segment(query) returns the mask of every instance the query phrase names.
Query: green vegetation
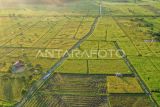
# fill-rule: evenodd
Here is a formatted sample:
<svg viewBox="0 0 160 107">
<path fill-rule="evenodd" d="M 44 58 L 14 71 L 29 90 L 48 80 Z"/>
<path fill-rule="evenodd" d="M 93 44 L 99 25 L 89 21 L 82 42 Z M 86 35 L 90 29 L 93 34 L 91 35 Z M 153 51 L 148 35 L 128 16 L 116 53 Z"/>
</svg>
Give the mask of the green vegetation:
<svg viewBox="0 0 160 107">
<path fill-rule="evenodd" d="M 87 61 L 85 60 L 68 60 L 66 61 L 65 62 L 65 63 L 61 65 L 62 66 L 58 68 L 57 71 L 59 73 L 75 73 L 82 74 L 80 73 L 84 74 L 87 73 Z"/>
<path fill-rule="evenodd" d="M 54 107 L 58 106 L 63 107 L 77 107 L 81 106 L 86 107 L 113 107 L 119 107 L 123 106 L 128 107 L 151 107 L 154 105 L 160 105 L 160 37 L 160 4 L 158 0 L 75 0 L 64 0 L 56 1 L 47 3 L 17 3 L 4 3 L 0 9 L 0 106 L 11 107 L 21 102 L 25 101 L 24 107 Z M 22 6 L 17 6 L 18 4 Z"/>
<path fill-rule="evenodd" d="M 129 69 L 128 69 L 123 60 L 92 60 L 90 61 L 89 62 L 89 72 L 92 74 L 111 74 L 122 73 L 126 74 L 130 73 Z"/>
<path fill-rule="evenodd" d="M 124 106 L 122 105 L 136 107 L 141 107 L 142 105 L 146 107 L 151 107 L 152 105 L 152 103 L 151 105 L 148 98 L 144 96 L 140 96 L 132 95 L 131 96 L 127 95 L 126 96 L 120 95 L 118 96 L 112 95 L 111 94 L 110 99 L 111 106 Z"/>
<path fill-rule="evenodd" d="M 143 93 L 143 91 L 139 85 L 136 79 L 132 77 L 121 77 L 123 78 L 117 77 L 108 77 L 107 80 L 108 85 L 107 83 L 108 87 L 108 93 Z"/>
</svg>

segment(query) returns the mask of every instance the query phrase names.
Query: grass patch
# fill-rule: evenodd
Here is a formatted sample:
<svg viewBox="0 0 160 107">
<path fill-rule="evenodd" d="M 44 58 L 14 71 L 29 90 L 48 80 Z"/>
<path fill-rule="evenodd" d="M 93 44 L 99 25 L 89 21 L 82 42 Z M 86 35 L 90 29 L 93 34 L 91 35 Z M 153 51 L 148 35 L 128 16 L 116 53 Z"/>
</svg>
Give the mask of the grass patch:
<svg viewBox="0 0 160 107">
<path fill-rule="evenodd" d="M 107 79 L 108 89 L 108 93 L 143 93 L 143 91 L 136 79 L 137 78 L 131 77 L 108 77 Z"/>
<path fill-rule="evenodd" d="M 127 66 L 123 60 L 89 60 L 89 73 L 92 74 L 113 74 L 118 73 L 127 74 L 131 73 Z"/>
</svg>

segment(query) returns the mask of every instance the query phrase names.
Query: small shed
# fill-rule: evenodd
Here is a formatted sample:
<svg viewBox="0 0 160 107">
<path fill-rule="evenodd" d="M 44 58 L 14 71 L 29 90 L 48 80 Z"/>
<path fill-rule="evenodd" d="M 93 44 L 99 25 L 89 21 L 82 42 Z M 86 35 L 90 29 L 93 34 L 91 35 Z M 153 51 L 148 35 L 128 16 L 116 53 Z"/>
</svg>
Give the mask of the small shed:
<svg viewBox="0 0 160 107">
<path fill-rule="evenodd" d="M 16 61 L 14 64 L 13 62 L 12 69 L 12 73 L 18 73 L 26 71 L 25 70 L 25 65 L 23 61 L 20 60 Z"/>
</svg>

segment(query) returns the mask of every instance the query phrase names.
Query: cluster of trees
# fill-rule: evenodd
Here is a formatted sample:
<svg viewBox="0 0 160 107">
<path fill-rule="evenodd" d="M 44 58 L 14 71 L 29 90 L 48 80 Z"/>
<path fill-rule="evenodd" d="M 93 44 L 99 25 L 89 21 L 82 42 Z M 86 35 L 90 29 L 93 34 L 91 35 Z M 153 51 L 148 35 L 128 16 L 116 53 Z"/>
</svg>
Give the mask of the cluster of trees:
<svg viewBox="0 0 160 107">
<path fill-rule="evenodd" d="M 153 92 L 160 93 L 160 89 L 156 88 L 158 89 L 154 89 L 150 91 Z"/>
<path fill-rule="evenodd" d="M 17 14 L 14 13 L 12 14 L 7 15 L 10 17 L 22 17 L 22 15 L 21 14 Z"/>
<path fill-rule="evenodd" d="M 31 65 L 29 65 L 33 67 L 34 68 L 30 71 L 34 71 L 32 72 L 34 73 L 31 75 L 26 77 L 22 77 L 22 80 L 25 81 L 26 86 L 23 88 L 21 92 L 22 96 L 25 96 L 28 90 L 27 89 L 31 86 L 35 84 L 37 80 L 37 78 L 41 77 L 43 74 L 43 69 L 41 65 L 40 64 L 36 64 L 34 67 Z M 35 71 L 36 71 L 38 72 L 33 72 Z"/>
<path fill-rule="evenodd" d="M 154 36 L 156 40 L 160 40 L 160 30 L 158 30 L 158 31 L 154 29 L 154 24 L 145 20 L 144 18 L 135 18 L 134 20 L 139 22 L 138 26 L 142 27 L 146 27 L 149 28 L 148 32 L 153 36 Z"/>
</svg>

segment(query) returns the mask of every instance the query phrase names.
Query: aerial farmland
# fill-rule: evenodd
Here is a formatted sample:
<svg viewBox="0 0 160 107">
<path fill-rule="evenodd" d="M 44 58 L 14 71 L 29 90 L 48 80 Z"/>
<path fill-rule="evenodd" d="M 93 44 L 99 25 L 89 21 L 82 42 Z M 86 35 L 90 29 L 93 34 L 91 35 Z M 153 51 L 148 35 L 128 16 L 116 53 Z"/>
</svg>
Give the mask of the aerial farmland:
<svg viewBox="0 0 160 107">
<path fill-rule="evenodd" d="M 0 107 L 160 107 L 160 0 L 0 0 Z"/>
</svg>

